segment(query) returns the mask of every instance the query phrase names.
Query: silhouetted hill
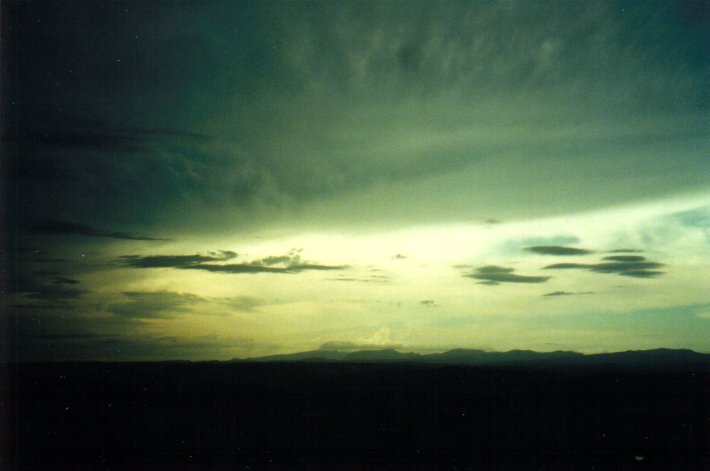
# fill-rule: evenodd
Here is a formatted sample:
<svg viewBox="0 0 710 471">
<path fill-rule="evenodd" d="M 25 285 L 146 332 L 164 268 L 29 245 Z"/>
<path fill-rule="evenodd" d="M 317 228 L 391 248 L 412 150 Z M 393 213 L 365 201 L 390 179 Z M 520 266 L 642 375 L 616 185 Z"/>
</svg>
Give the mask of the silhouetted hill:
<svg viewBox="0 0 710 471">
<path fill-rule="evenodd" d="M 511 364 L 550 363 L 568 362 L 573 360 L 578 361 L 585 357 L 584 355 L 574 352 L 559 351 L 553 352 L 538 352 L 526 350 L 514 350 L 507 352 L 488 352 L 480 350 L 473 350 L 457 349 L 438 354 L 427 355 L 426 360 L 429 363 L 459 364 L 468 365 L 492 365 Z"/>
<path fill-rule="evenodd" d="M 343 361 L 356 362 L 401 362 L 418 361 L 422 359 L 421 355 L 413 353 L 401 353 L 393 349 L 384 349 L 382 350 L 366 350 L 353 352 L 346 355 Z"/>
<path fill-rule="evenodd" d="M 269 362 L 300 362 L 304 361 L 345 362 L 394 363 L 398 362 L 448 365 L 497 366 L 575 367 L 678 370 L 695 370 L 710 371 L 710 354 L 704 354 L 688 350 L 659 349 L 640 351 L 630 351 L 587 355 L 570 351 L 539 352 L 527 350 L 513 350 L 506 352 L 490 352 L 472 349 L 456 349 L 440 353 L 427 354 L 403 353 L 393 349 L 365 350 L 351 352 L 342 352 L 335 350 L 319 350 L 289 354 L 260 357 L 234 361 Z"/>
<path fill-rule="evenodd" d="M 338 361 L 342 360 L 346 357 L 347 353 L 334 350 L 314 350 L 312 351 L 300 352 L 289 354 L 283 354 L 252 358 L 244 359 L 233 358 L 231 361 L 273 362 L 316 361 Z"/>
<path fill-rule="evenodd" d="M 698 353 L 691 350 L 680 349 L 676 350 L 670 349 L 653 349 L 655 350 L 635 351 L 629 351 L 613 353 L 598 354 L 589 356 L 590 363 L 600 366 L 608 366 L 642 368 L 667 369 L 700 369 L 705 371 L 710 370 L 710 355 Z"/>
</svg>

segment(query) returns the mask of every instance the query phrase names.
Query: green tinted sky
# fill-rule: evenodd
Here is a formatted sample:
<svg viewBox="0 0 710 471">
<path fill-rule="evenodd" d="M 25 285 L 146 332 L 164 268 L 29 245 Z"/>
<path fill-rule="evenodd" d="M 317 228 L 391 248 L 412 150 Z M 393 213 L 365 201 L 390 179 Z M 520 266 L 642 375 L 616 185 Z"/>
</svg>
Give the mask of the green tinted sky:
<svg viewBox="0 0 710 471">
<path fill-rule="evenodd" d="M 4 330 L 11 359 L 220 359 L 337 346 L 344 349 L 391 347 L 419 352 L 455 348 L 603 351 L 663 347 L 710 351 L 710 59 L 710 6 L 705 0 L 650 1 L 463 1 L 459 2 L 140 2 L 82 3 L 2 2 L 2 48 Z"/>
</svg>

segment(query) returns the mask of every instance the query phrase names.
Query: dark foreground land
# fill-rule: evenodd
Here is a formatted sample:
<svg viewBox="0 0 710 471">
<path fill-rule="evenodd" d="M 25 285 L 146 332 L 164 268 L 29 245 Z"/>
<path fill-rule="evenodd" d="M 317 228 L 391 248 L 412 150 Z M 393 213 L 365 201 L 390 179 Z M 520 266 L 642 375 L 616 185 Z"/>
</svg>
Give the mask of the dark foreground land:
<svg viewBox="0 0 710 471">
<path fill-rule="evenodd" d="M 426 469 L 623 469 L 710 470 L 710 376 L 707 371 L 659 372 L 595 368 L 483 367 L 410 364 L 313 363 L 61 363 L 5 365 L 10 387 L 4 422 L 6 437 L 0 469 Z"/>
</svg>

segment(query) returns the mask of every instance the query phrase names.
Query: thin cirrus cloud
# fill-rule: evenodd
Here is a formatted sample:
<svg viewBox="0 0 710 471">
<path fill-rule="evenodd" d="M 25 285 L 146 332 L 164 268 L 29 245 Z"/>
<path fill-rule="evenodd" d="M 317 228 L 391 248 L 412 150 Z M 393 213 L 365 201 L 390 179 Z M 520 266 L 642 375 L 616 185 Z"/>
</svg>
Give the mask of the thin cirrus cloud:
<svg viewBox="0 0 710 471">
<path fill-rule="evenodd" d="M 463 276 L 479 280 L 481 280 L 480 284 L 492 285 L 496 285 L 500 283 L 544 283 L 552 277 L 546 276 L 528 276 L 515 274 L 513 268 L 490 265 L 481 267 L 477 268 L 474 272 L 463 275 Z"/>
<path fill-rule="evenodd" d="M 370 283 L 387 283 L 392 279 L 388 276 L 384 275 L 366 275 L 364 276 L 338 276 L 334 278 L 328 278 L 329 281 L 349 282 Z"/>
<path fill-rule="evenodd" d="M 72 285 L 80 283 L 78 282 L 80 281 L 74 279 L 61 276 L 55 276 L 53 281 L 55 285 Z"/>
</svg>

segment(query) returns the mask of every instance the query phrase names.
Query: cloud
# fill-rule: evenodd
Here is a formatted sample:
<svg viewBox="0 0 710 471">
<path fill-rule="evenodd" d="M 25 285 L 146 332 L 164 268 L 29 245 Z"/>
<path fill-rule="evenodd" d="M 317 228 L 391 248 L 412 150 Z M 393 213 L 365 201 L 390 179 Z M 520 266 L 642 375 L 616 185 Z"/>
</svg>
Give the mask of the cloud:
<svg viewBox="0 0 710 471">
<path fill-rule="evenodd" d="M 121 293 L 129 300 L 126 302 L 112 304 L 108 307 L 108 311 L 121 318 L 141 320 L 148 319 L 167 319 L 177 317 L 190 311 L 193 306 L 197 304 L 206 302 L 205 299 L 193 294 L 167 291 L 145 292 L 135 291 Z"/>
<path fill-rule="evenodd" d="M 385 283 L 389 282 L 391 278 L 389 276 L 372 274 L 373 275 L 355 276 L 338 276 L 334 278 L 330 278 L 327 280 L 334 281 L 351 282 L 374 283 Z"/>
<path fill-rule="evenodd" d="M 327 265 L 301 260 L 300 250 L 292 250 L 287 255 L 271 256 L 247 262 L 226 264 L 212 263 L 226 261 L 237 257 L 237 253 L 230 251 L 221 251 L 212 255 L 182 255 L 148 256 L 127 255 L 119 257 L 120 262 L 133 268 L 169 268 L 199 270 L 218 273 L 242 274 L 275 273 L 293 274 L 305 271 L 324 271 L 341 270 L 349 267 L 345 265 Z"/>
<path fill-rule="evenodd" d="M 235 310 L 245 312 L 252 311 L 256 308 L 264 304 L 264 302 L 257 298 L 249 296 L 237 296 L 239 297 L 226 298 L 222 298 L 215 300 L 215 301 L 228 307 Z"/>
<path fill-rule="evenodd" d="M 265 258 L 260 261 L 261 264 L 265 266 L 269 266 L 283 264 L 287 264 L 291 262 L 291 256 L 271 256 Z"/>
<path fill-rule="evenodd" d="M 107 338 L 113 338 L 117 336 L 110 334 L 27 334 L 26 337 L 37 338 L 47 340 L 55 340 L 78 339 L 84 339 Z"/>
<path fill-rule="evenodd" d="M 60 276 L 55 276 L 53 280 L 55 284 L 59 285 L 66 284 L 72 285 L 74 284 L 78 284 L 79 282 L 77 280 Z"/>
<path fill-rule="evenodd" d="M 526 247 L 525 250 L 538 254 L 559 256 L 578 255 L 584 255 L 594 253 L 590 250 L 572 247 L 549 245 L 551 246 L 538 246 Z"/>
<path fill-rule="evenodd" d="M 9 67 L 17 72 L 8 88 L 18 95 L 23 111 L 12 138 L 63 151 L 60 159 L 35 157 L 25 173 L 51 178 L 64 189 L 68 180 L 87 182 L 86 189 L 77 184 L 58 202 L 35 204 L 34 215 L 61 208 L 73 218 L 86 206 L 84 195 L 96 194 L 93 211 L 112 209 L 118 220 L 163 221 L 207 220 L 202 209 L 232 214 L 238 206 L 278 218 L 279 203 L 307 204 L 399 182 L 411 193 L 392 186 L 406 197 L 365 208 L 361 214 L 385 218 L 414 199 L 431 198 L 414 213 L 398 216 L 405 220 L 438 219 L 445 206 L 432 193 L 447 195 L 443 200 L 461 208 L 453 216 L 491 209 L 484 202 L 505 206 L 506 186 L 486 181 L 504 174 L 536 206 L 547 208 L 537 196 L 549 189 L 557 201 L 608 201 L 598 195 L 555 197 L 593 171 L 594 178 L 605 170 L 585 161 L 585 140 L 612 139 L 646 142 L 624 128 L 617 134 L 608 133 L 610 109 L 651 109 L 652 117 L 675 105 L 672 124 L 683 111 L 705 111 L 707 65 L 695 59 L 704 50 L 702 38 L 681 29 L 671 1 L 652 9 L 628 4 L 633 11 L 620 16 L 615 2 L 591 2 L 572 7 L 565 1 L 551 2 L 541 7 L 535 2 L 462 2 L 443 6 L 424 2 L 382 4 L 367 14 L 351 3 L 314 9 L 301 2 L 270 8 L 219 3 L 199 7 L 199 16 L 188 7 L 180 29 L 172 28 L 177 9 L 166 6 L 138 6 L 117 25 L 109 22 L 118 7 L 99 3 L 72 10 L 73 25 L 61 24 L 69 10 L 60 4 L 30 13 L 23 1 L 9 10 L 10 22 L 18 25 L 7 46 Z M 485 170 L 498 156 L 520 154 L 521 149 L 542 153 L 534 173 L 510 160 Z M 447 183 L 430 194 L 417 185 L 437 175 Z M 620 176 L 637 167 L 635 158 L 619 155 Z M 475 189 L 467 193 L 451 183 L 455 172 Z M 678 155 L 692 174 L 705 167 L 689 157 Z M 589 93 L 568 110 L 566 96 L 577 96 L 581 88 Z M 618 178 L 599 185 L 598 193 L 613 195 L 607 187 Z M 532 179 L 518 179 L 511 165 L 516 165 Z M 106 124 L 107 115 L 131 127 Z M 669 132 L 684 136 L 683 121 Z M 259 219 L 232 218 L 234 226 Z M 554 168 L 553 179 L 545 180 L 545 168 Z M 476 186 L 467 178 L 483 171 Z M 225 218 L 215 217 L 215 228 L 226 225 Z M 195 205 L 197 211 L 185 211 L 185 201 Z M 81 113 L 101 116 L 82 121 Z M 31 51 L 20 48 L 21 44 L 35 44 Z M 47 126 L 34 123 L 46 115 Z M 132 153 L 129 164 L 120 152 Z M 190 141 L 175 146 L 173 138 Z M 356 212 L 339 211 L 353 219 Z M 669 41 L 653 40 L 659 33 Z M 508 211 L 495 212 L 506 220 Z M 197 17 L 224 21 L 197 21 Z"/>
<path fill-rule="evenodd" d="M 198 264 L 181 266 L 175 268 L 201 270 L 219 273 L 242 274 L 271 273 L 293 274 L 305 271 L 322 271 L 341 270 L 349 267 L 345 265 L 324 265 L 312 263 L 293 264 L 283 267 L 266 266 L 260 263 L 241 263 L 239 264 L 225 264 L 221 265 L 205 264 Z"/>
<path fill-rule="evenodd" d="M 682 224 L 688 227 L 706 229 L 710 229 L 710 206 L 703 207 L 687 211 L 679 212 L 674 215 L 676 219 Z"/>
<path fill-rule="evenodd" d="M 24 293 L 24 297 L 37 300 L 46 301 L 62 301 L 76 298 L 88 292 L 87 290 L 72 288 L 68 288 L 63 286 L 43 285 Z"/>
<path fill-rule="evenodd" d="M 21 132 L 19 136 L 11 137 L 3 137 L 5 141 L 12 140 L 18 142 L 24 151 L 34 148 L 83 149 L 97 151 L 138 152 L 142 150 L 141 143 L 129 135 L 95 133 L 79 130 L 69 130 L 48 129 Z"/>
<path fill-rule="evenodd" d="M 237 253 L 232 251 L 221 251 L 217 254 L 211 255 L 152 255 L 147 256 L 127 255 L 119 257 L 119 260 L 126 265 L 133 268 L 179 268 L 191 265 L 207 262 L 216 262 L 229 260 L 237 257 Z"/>
<path fill-rule="evenodd" d="M 51 126 L 41 129 L 21 129 L 14 133 L 3 135 L 3 141 L 17 142 L 26 154 L 30 149 L 84 149 L 89 151 L 134 153 L 147 150 L 150 142 L 159 139 L 186 139 L 200 141 L 206 141 L 210 138 L 202 133 L 191 132 L 169 127 L 144 127 L 130 126 L 126 127 L 114 126 L 104 121 L 91 119 L 78 119 L 59 127 Z"/>
<path fill-rule="evenodd" d="M 33 233 L 49 235 L 79 235 L 83 236 L 120 239 L 129 240 L 152 241 L 167 241 L 171 239 L 156 238 L 138 235 L 126 232 L 116 232 L 100 229 L 87 225 L 52 219 L 48 219 L 36 223 L 31 229 Z"/>
<path fill-rule="evenodd" d="M 544 297 L 549 297 L 568 296 L 585 295 L 589 294 L 593 294 L 595 293 L 590 291 L 588 292 L 577 292 L 557 291 L 553 291 L 555 292 L 551 292 L 541 295 Z"/>
<path fill-rule="evenodd" d="M 513 273 L 514 269 L 510 268 L 492 265 L 489 265 L 478 268 L 472 273 L 464 275 L 463 276 L 479 280 L 483 280 L 482 284 L 486 284 L 490 285 L 500 283 L 542 283 L 547 281 L 551 277 L 547 276 L 530 276 L 518 275 Z"/>
<path fill-rule="evenodd" d="M 603 258 L 603 260 L 607 260 L 617 262 L 632 262 L 630 263 L 639 262 L 644 262 L 646 258 L 642 256 L 628 255 L 623 255 L 621 256 L 608 256 Z"/>
<path fill-rule="evenodd" d="M 10 271 L 5 288 L 9 294 L 17 294 L 27 299 L 41 301 L 43 306 L 56 307 L 62 306 L 62 302 L 77 298 L 89 292 L 88 290 L 78 288 L 79 281 L 74 279 L 63 276 L 53 271 L 35 271 L 29 276 L 20 272 Z"/>
<path fill-rule="evenodd" d="M 593 264 L 571 263 L 559 263 L 546 266 L 545 269 L 583 269 L 598 273 L 613 274 L 637 278 L 652 278 L 662 275 L 664 272 L 656 270 L 664 265 L 660 263 L 646 260 L 646 258 L 641 256 L 611 256 L 603 258 L 606 262 Z"/>
</svg>

